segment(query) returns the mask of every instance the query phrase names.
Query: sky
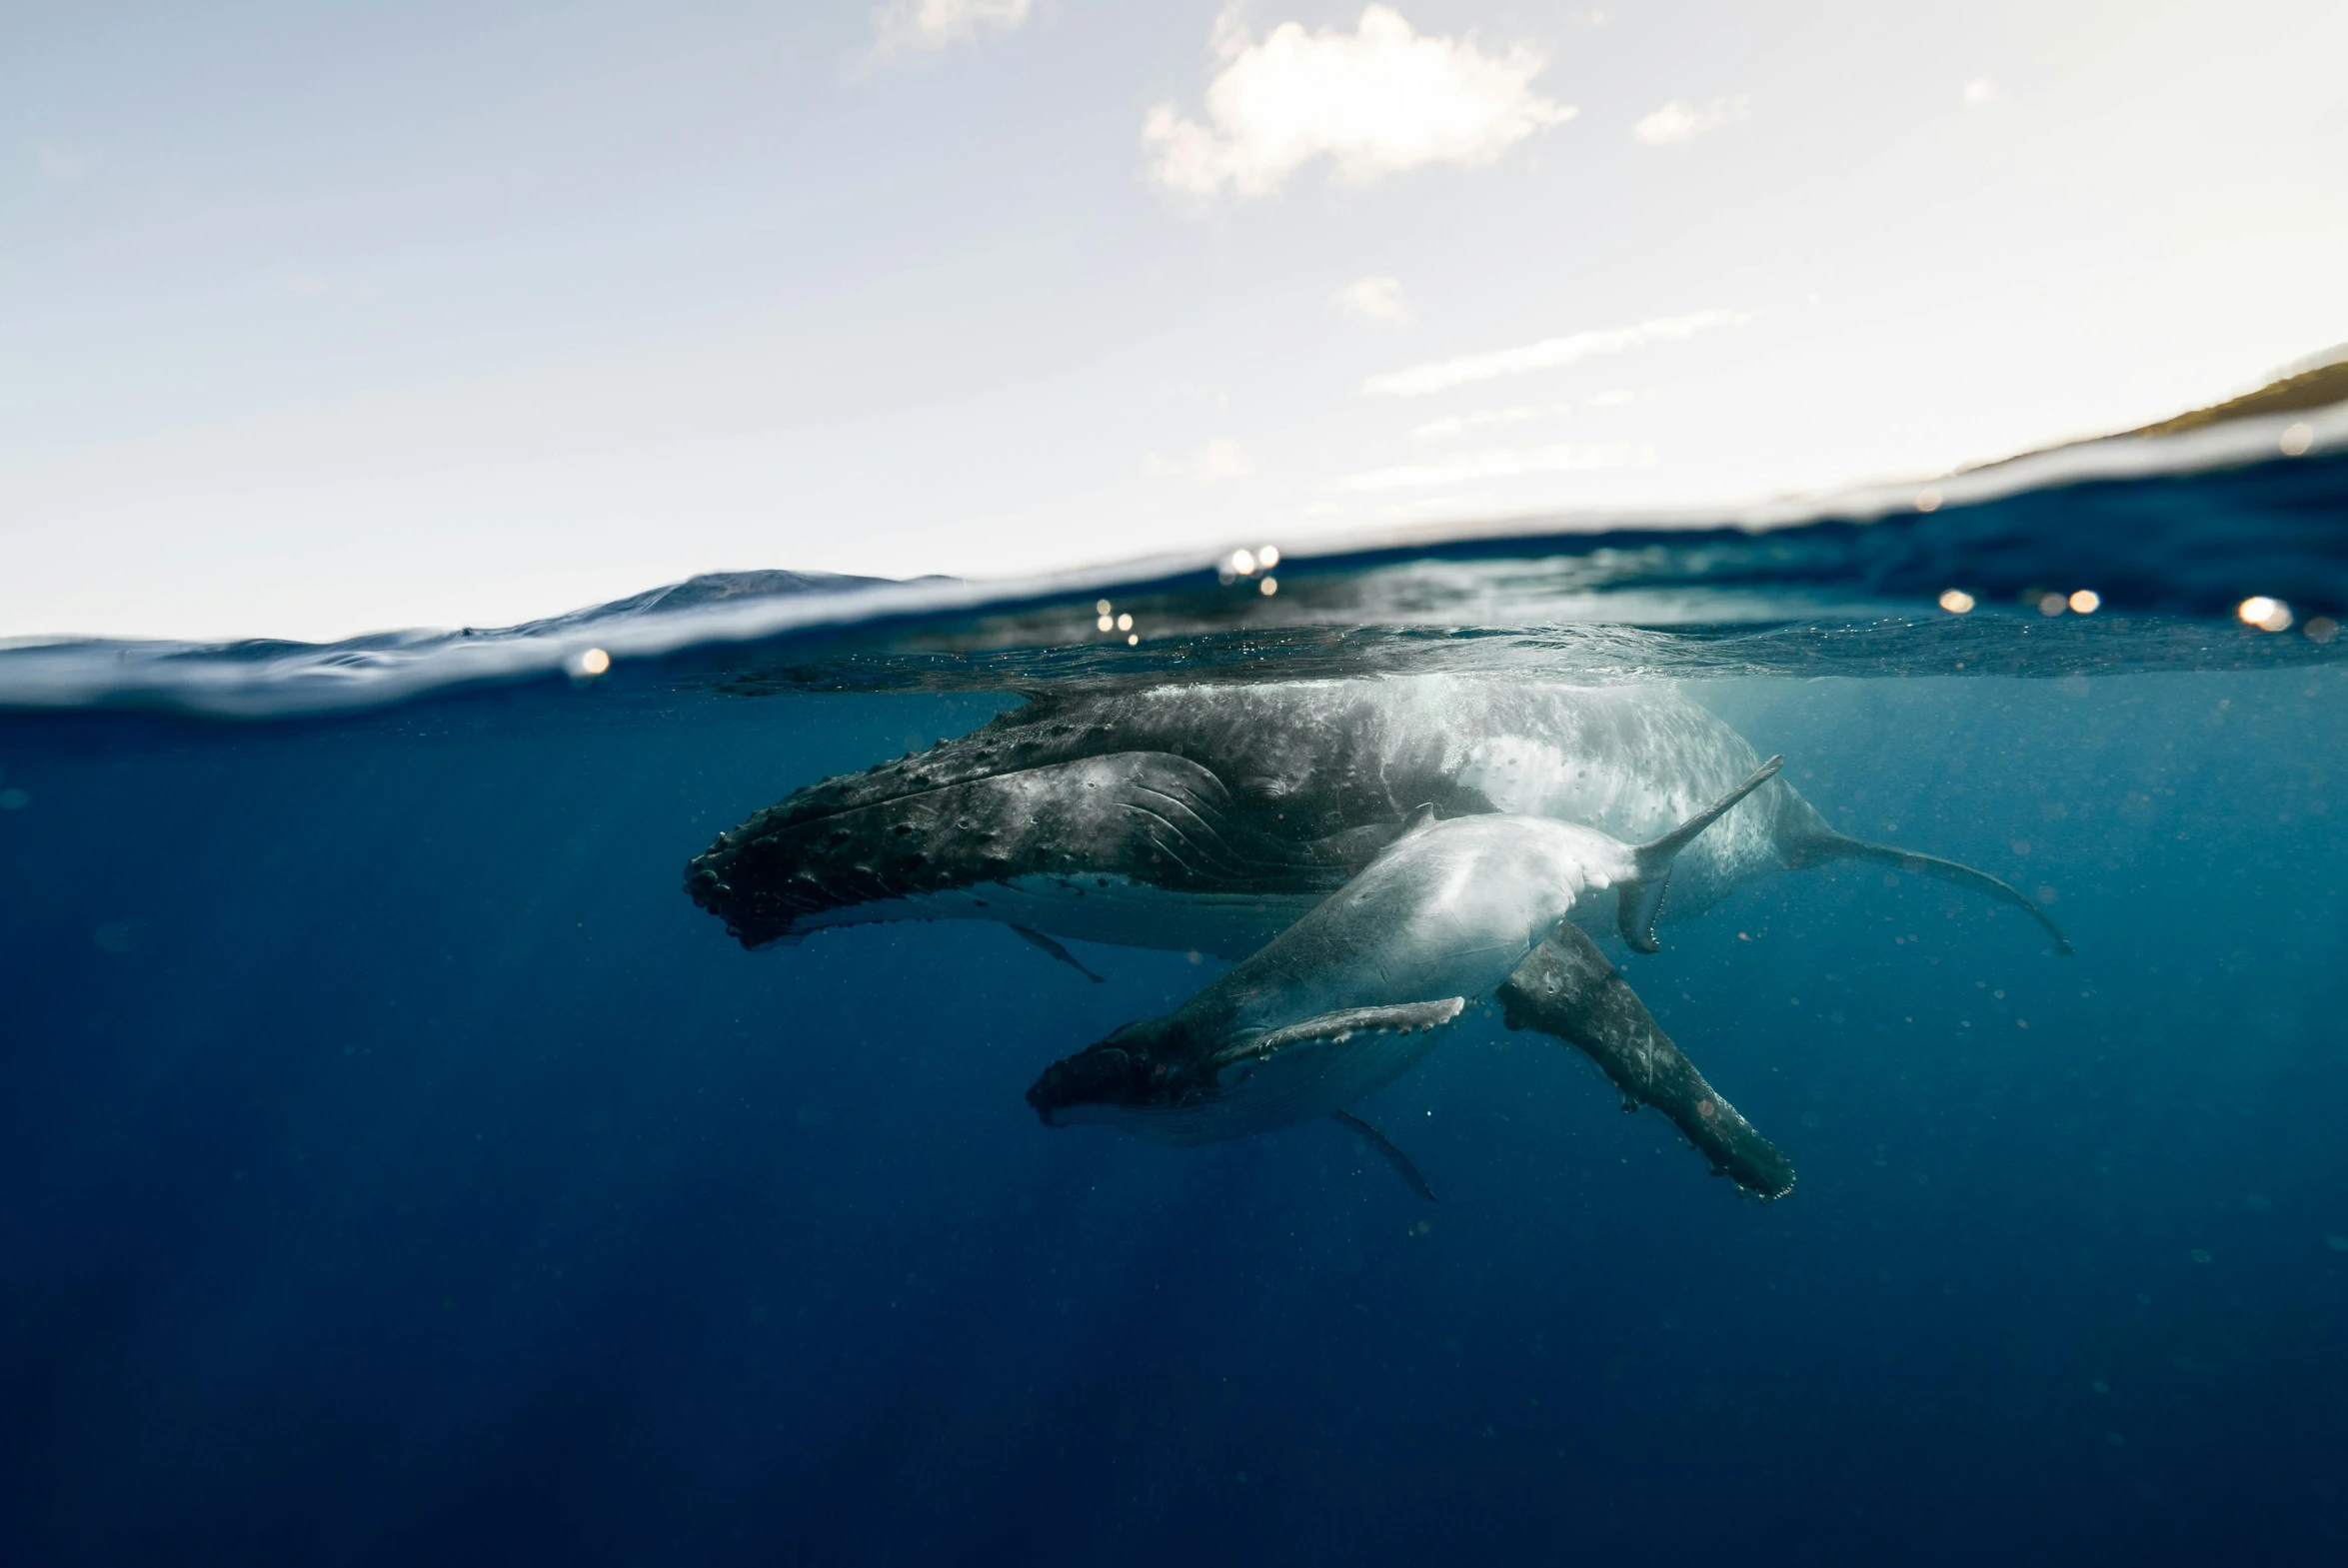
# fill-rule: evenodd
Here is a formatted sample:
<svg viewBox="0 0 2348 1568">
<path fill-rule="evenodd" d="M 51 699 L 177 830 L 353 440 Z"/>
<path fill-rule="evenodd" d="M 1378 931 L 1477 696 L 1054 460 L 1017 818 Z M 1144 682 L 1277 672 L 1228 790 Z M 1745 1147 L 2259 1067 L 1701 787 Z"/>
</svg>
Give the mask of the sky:
<svg viewBox="0 0 2348 1568">
<path fill-rule="evenodd" d="M 709 571 L 762 568 L 997 577 L 1238 544 L 1298 548 L 1404 525 L 1741 504 L 1944 470 L 2214 402 L 2348 336 L 2348 3 L 2313 0 L 1654 3 L 955 0 L 866 3 L 202 3 L 47 6 L 0 0 L 0 634 L 330 638 L 401 626 L 509 625 Z"/>
</svg>

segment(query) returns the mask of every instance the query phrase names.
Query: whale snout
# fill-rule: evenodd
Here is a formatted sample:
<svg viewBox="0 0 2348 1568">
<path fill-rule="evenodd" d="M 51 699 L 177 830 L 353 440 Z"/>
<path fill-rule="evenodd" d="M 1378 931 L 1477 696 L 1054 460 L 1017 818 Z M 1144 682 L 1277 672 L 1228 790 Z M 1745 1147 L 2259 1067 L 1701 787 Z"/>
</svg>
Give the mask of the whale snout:
<svg viewBox="0 0 2348 1568">
<path fill-rule="evenodd" d="M 1185 1030 L 1163 1019 L 1124 1025 L 1107 1037 L 1047 1067 L 1027 1092 L 1027 1100 L 1047 1125 L 1121 1118 L 1127 1112 L 1191 1103 L 1201 1094 L 1194 1046 Z M 1210 1077 L 1202 1091 L 1211 1093 Z"/>
<path fill-rule="evenodd" d="M 1050 1065 L 1027 1091 L 1026 1099 L 1047 1125 L 1059 1125 L 1058 1114 L 1076 1106 L 1102 1102 L 1123 1103 L 1135 1098 L 1136 1061 L 1124 1049 L 1104 1043 Z"/>
</svg>

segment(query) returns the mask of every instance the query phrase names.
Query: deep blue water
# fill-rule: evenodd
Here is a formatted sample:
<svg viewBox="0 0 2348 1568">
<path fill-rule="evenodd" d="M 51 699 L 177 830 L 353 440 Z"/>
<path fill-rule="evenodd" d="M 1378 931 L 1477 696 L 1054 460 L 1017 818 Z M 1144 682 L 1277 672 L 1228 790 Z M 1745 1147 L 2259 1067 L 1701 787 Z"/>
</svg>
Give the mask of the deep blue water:
<svg viewBox="0 0 2348 1568">
<path fill-rule="evenodd" d="M 1429 1210 L 1333 1127 L 1191 1151 L 1037 1123 L 1019 1095 L 1040 1065 L 1197 983 L 1182 955 L 1088 947 L 1098 987 L 990 925 L 867 926 L 747 954 L 677 890 L 682 859 L 788 786 L 972 727 L 1000 699 L 797 695 L 611 716 L 493 695 L 304 728 L 232 729 L 96 715 L 8 721 L 0 768 L 32 800 L 0 821 L 10 999 L 0 1142 L 0 1545 L 9 1561 L 1384 1561 L 1576 1551 L 1600 1560 L 1702 1542 L 1764 1561 L 2324 1556 L 2348 1541 L 2348 1170 L 2340 833 L 2348 686 L 2334 669 L 2239 676 L 1725 683 L 1699 689 L 1838 818 L 2055 887 L 2079 956 L 2059 960 L 2014 911 L 1878 874 L 1789 873 L 1748 887 L 1625 969 L 1675 1035 L 1801 1167 L 1793 1197 L 1741 1202 L 1650 1112 L 1634 1118 L 1566 1051 L 1479 1019 L 1370 1107 L 1444 1191 Z"/>
<path fill-rule="evenodd" d="M 1366 1108 L 1443 1193 L 1431 1208 L 1328 1124 L 1196 1150 L 1039 1124 L 1021 1094 L 1044 1063 L 1179 1000 L 1219 967 L 1178 954 L 1086 945 L 1098 986 L 991 924 L 864 926 L 746 953 L 679 888 L 686 857 L 796 786 L 965 732 L 1022 700 L 981 665 L 923 653 L 896 693 L 719 658 L 674 679 L 465 687 L 371 711 L 247 725 L 88 706 L 0 714 L 0 1561 L 29 1563 L 1431 1562 L 1734 1556 L 1750 1563 L 2320 1561 L 2348 1549 L 2348 669 L 2323 646 L 2205 620 L 2111 629 L 2115 661 L 2081 643 L 2099 623 L 1976 620 L 1963 649 L 1892 625 L 1855 675 L 1718 678 L 1718 634 L 1690 635 L 1690 693 L 1737 727 L 1842 828 L 1968 859 L 2048 897 L 2078 946 L 2063 960 L 2019 912 L 1870 865 L 1775 875 L 1618 962 L 1675 1038 L 1800 1167 L 1794 1194 L 1770 1206 L 1739 1198 L 1651 1111 L 1631 1117 L 1578 1057 L 1481 1012 Z"/>
</svg>

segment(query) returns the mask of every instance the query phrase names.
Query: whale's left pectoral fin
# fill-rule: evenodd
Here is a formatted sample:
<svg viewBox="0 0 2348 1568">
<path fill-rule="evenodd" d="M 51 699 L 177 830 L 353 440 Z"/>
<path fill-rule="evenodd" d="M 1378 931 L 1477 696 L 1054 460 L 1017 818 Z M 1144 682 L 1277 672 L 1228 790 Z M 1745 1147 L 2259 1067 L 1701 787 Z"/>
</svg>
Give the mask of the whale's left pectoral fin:
<svg viewBox="0 0 2348 1568">
<path fill-rule="evenodd" d="M 1626 1110 L 1649 1104 L 1662 1111 L 1720 1171 L 1760 1198 L 1775 1199 L 1791 1191 L 1795 1174 L 1790 1160 L 1706 1081 L 1586 933 L 1564 921 L 1520 963 L 1498 992 L 1510 1029 L 1534 1028 L 1561 1038 L 1586 1053 L 1624 1096 Z"/>
<path fill-rule="evenodd" d="M 1308 1043 L 1340 1044 L 1357 1034 L 1375 1032 L 1405 1034 L 1449 1024 L 1464 1010 L 1464 998 L 1455 996 L 1434 1001 L 1340 1009 L 1276 1028 L 1239 1045 L 1228 1048 L 1211 1057 L 1211 1065 L 1220 1066 L 1251 1058 L 1262 1059 L 1288 1047 Z"/>
<path fill-rule="evenodd" d="M 1331 1118 L 1352 1131 L 1371 1147 L 1383 1155 L 1400 1177 L 1419 1196 L 1430 1202 L 1437 1201 L 1435 1193 L 1420 1171 L 1402 1150 L 1371 1124 L 1348 1112 L 1341 1110 L 1331 1113 Z"/>
</svg>

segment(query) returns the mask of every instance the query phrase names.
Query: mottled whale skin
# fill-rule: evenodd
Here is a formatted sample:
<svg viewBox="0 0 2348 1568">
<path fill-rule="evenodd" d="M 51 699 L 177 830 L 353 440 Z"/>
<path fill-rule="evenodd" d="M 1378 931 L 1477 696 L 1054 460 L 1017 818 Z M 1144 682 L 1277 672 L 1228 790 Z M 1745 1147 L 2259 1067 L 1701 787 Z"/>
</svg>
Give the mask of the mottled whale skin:
<svg viewBox="0 0 2348 1568">
<path fill-rule="evenodd" d="M 1646 1080 L 1671 1048 L 1632 997 L 1636 1017 L 1608 1012 L 1620 1002 L 1578 981 L 1566 988 L 1546 983 L 1528 957 L 1551 942 L 1606 962 L 1568 917 L 1594 903 L 1627 911 L 1640 906 L 1636 890 L 1666 873 L 1671 857 L 1778 770 L 1774 758 L 1714 804 L 1650 844 L 1632 846 L 1598 830 L 1545 817 L 1489 813 L 1438 821 L 1422 812 L 1353 879 L 1170 1014 L 1126 1027 L 1044 1071 L 1027 1096 L 1047 1124 L 1100 1120 L 1158 1141 L 1188 1145 L 1223 1140 L 1344 1111 L 1415 1065 L 1468 1002 L 1506 991 L 1512 1022 L 1527 1005 L 1542 1014 L 1521 1020 L 1581 1043 L 1602 1065 L 1647 1047 Z M 1742 1120 L 1695 1076 L 1706 1101 L 1695 1111 L 1700 1127 L 1728 1129 Z M 1748 1184 L 1772 1197 L 1791 1186 L 1791 1166 L 1762 1157 L 1768 1173 Z M 1425 1183 L 1381 1137 L 1378 1141 L 1422 1192 Z"/>
<path fill-rule="evenodd" d="M 1577 822 L 1630 843 L 1649 837 L 1734 785 L 1759 760 L 1741 736 L 1672 686 L 1586 687 L 1518 679 L 1427 676 L 1250 684 L 1195 683 L 1045 696 L 967 736 L 861 773 L 808 785 L 719 838 L 687 867 L 687 890 L 749 947 L 792 938 L 827 925 L 905 918 L 979 917 L 1070 937 L 1244 956 L 1370 862 L 1416 804 L 1432 803 L 1443 816 L 1514 813 Z M 2026 896 L 1994 877 L 1952 861 L 1841 835 L 1782 779 L 1681 854 L 1658 911 L 1665 922 L 1702 912 L 1745 877 L 1847 857 L 1878 860 L 1961 884 L 2030 911 L 2068 952 L 2063 936 Z M 1575 917 L 1602 930 L 1608 911 L 1583 909 Z"/>
</svg>

